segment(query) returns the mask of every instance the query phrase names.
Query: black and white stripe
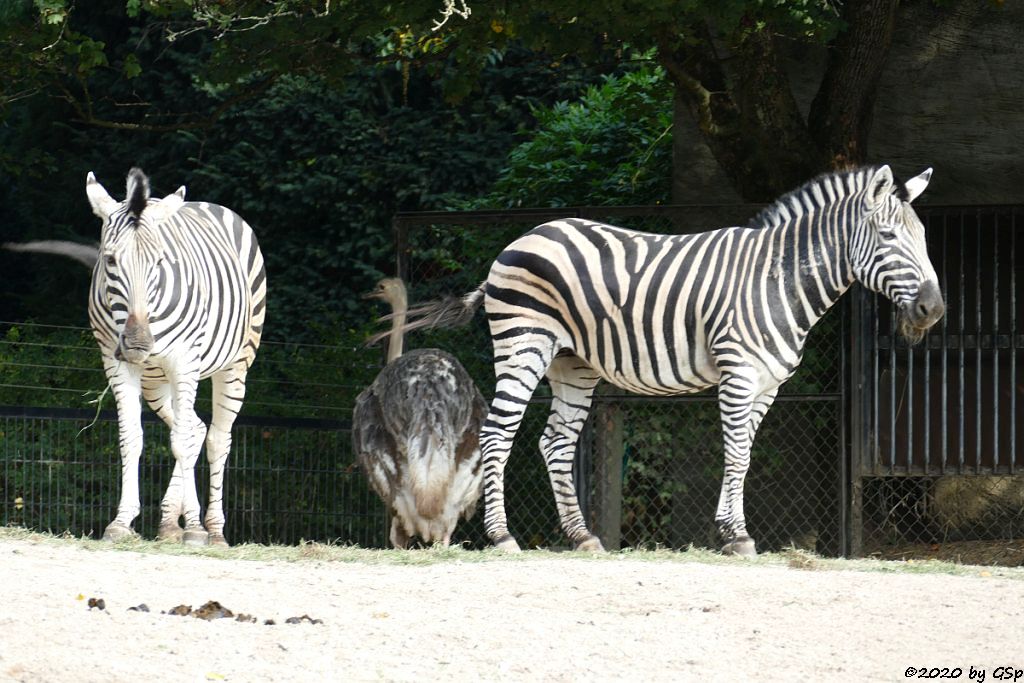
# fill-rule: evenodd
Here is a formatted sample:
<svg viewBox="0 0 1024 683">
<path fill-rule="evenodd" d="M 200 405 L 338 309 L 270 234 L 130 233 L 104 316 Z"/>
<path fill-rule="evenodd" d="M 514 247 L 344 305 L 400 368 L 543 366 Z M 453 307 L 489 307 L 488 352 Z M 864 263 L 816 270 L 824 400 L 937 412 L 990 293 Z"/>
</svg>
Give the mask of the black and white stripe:
<svg viewBox="0 0 1024 683">
<path fill-rule="evenodd" d="M 541 378 L 548 377 L 553 393 L 552 410 L 540 442 L 564 530 L 580 549 L 601 549 L 581 515 L 572 478 L 573 456 L 597 383 L 602 379 L 628 390 L 647 395 L 670 395 L 694 392 L 717 385 L 724 436 L 725 472 L 716 518 L 727 552 L 754 554 L 754 542 L 747 533 L 743 509 L 743 485 L 757 428 L 781 386 L 799 365 L 808 331 L 855 280 L 895 301 L 905 335 L 916 340 L 943 315 L 944 305 L 925 246 L 924 228 L 909 204 L 928 184 L 930 169 L 905 184 L 895 181 L 887 166 L 821 176 L 775 202 L 747 225 L 695 234 L 666 236 L 636 232 L 581 219 L 568 219 L 542 224 L 513 242 L 496 259 L 485 282 L 458 303 L 442 302 L 412 310 L 410 328 L 465 322 L 480 303 L 485 305 L 495 352 L 496 392 L 480 436 L 484 460 L 485 522 L 490 539 L 503 548 L 519 549 L 507 528 L 504 500 L 504 467 L 527 404 Z"/>
<path fill-rule="evenodd" d="M 229 209 L 214 204 L 184 201 L 184 187 L 160 200 L 149 197 L 149 181 L 139 168 L 130 170 L 125 202 L 114 201 L 90 172 L 85 188 L 95 214 L 103 220 L 99 257 L 93 271 L 89 302 L 90 321 L 118 407 L 122 469 L 122 491 L 117 516 L 106 529 L 105 538 L 115 539 L 133 533 L 130 526 L 139 512 L 138 463 L 142 448 L 140 396 L 170 426 L 175 469 L 162 503 L 161 538 L 184 538 L 186 542 L 224 544 L 223 477 L 231 442 L 231 428 L 244 399 L 246 374 L 258 350 L 265 316 L 266 282 L 263 259 L 254 233 L 242 218 Z M 210 492 L 204 530 L 193 469 L 205 438 L 210 466 Z M 209 431 L 193 410 L 199 380 L 209 377 L 213 384 L 213 414 Z M 185 520 L 184 530 L 178 525 L 181 515 Z"/>
</svg>

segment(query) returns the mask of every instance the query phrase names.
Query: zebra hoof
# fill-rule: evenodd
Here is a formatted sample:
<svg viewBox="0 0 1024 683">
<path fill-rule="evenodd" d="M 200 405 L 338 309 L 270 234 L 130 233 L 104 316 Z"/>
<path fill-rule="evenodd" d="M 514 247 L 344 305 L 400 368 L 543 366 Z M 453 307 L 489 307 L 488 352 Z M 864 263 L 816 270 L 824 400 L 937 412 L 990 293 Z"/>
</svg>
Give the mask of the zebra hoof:
<svg viewBox="0 0 1024 683">
<path fill-rule="evenodd" d="M 513 536 L 507 535 L 497 540 L 494 544 L 497 549 L 510 553 L 517 553 L 521 552 L 521 548 Z"/>
<path fill-rule="evenodd" d="M 185 529 L 183 533 L 183 543 L 188 546 L 205 546 L 209 544 L 210 537 L 206 529 L 198 528 L 196 529 Z"/>
<path fill-rule="evenodd" d="M 590 536 L 590 537 L 574 545 L 574 551 L 602 553 L 606 552 L 600 540 L 597 536 Z"/>
<path fill-rule="evenodd" d="M 721 550 L 723 555 L 734 555 L 749 558 L 757 557 L 755 542 L 750 536 L 743 536 L 737 538 L 723 546 Z"/>
<path fill-rule="evenodd" d="M 230 546 L 225 537 L 222 533 L 210 532 L 209 535 L 209 546 L 221 547 L 226 548 Z"/>
<path fill-rule="evenodd" d="M 115 542 L 131 538 L 137 538 L 138 534 L 128 526 L 117 522 L 111 522 L 105 529 L 102 539 L 108 542 Z"/>
<path fill-rule="evenodd" d="M 170 523 L 165 523 L 160 525 L 157 535 L 157 540 L 162 541 L 169 541 L 177 543 L 182 542 L 184 531 L 177 522 L 172 522 Z"/>
</svg>

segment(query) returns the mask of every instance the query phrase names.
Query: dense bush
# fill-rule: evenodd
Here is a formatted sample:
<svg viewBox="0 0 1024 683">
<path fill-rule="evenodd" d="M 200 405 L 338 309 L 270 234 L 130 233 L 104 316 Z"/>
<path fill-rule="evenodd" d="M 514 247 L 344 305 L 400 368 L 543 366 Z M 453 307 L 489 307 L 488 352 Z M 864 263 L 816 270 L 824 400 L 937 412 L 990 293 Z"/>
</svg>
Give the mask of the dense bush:
<svg viewBox="0 0 1024 683">
<path fill-rule="evenodd" d="M 591 86 L 577 101 L 560 101 L 552 106 L 534 108 L 539 127 L 527 139 L 512 150 L 491 193 L 472 204 L 479 208 L 509 207 L 603 205 L 642 205 L 666 203 L 669 199 L 671 175 L 672 127 L 672 91 L 662 69 L 649 62 L 642 62 L 640 68 L 624 74 L 606 76 L 602 83 Z"/>
</svg>

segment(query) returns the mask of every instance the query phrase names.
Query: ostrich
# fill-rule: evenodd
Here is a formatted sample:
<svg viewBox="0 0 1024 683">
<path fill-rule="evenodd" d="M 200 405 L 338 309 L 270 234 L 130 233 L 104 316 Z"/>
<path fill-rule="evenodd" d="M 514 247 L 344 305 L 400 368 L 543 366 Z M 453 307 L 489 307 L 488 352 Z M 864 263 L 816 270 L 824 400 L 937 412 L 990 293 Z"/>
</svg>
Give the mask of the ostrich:
<svg viewBox="0 0 1024 683">
<path fill-rule="evenodd" d="M 407 548 L 412 536 L 447 546 L 460 514 L 468 520 L 473 514 L 482 489 L 482 470 L 478 434 L 489 407 L 464 368 L 453 355 L 438 349 L 418 349 L 402 354 L 407 305 L 406 287 L 400 278 L 385 278 L 366 297 L 380 299 L 392 305 L 392 331 L 372 337 L 370 342 L 389 337 L 387 363 L 371 385 L 357 396 L 353 417 L 353 447 L 361 467 L 392 514 L 390 541 L 395 548 Z"/>
</svg>

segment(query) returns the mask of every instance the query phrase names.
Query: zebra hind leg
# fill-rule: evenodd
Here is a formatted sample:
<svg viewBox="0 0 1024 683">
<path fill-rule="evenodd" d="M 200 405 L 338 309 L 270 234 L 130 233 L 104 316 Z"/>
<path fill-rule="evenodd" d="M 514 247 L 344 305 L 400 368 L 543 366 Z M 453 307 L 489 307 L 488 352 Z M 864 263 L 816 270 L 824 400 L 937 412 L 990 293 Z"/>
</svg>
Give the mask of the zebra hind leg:
<svg viewBox="0 0 1024 683">
<path fill-rule="evenodd" d="M 206 426 L 194 411 L 194 405 L 198 382 L 198 362 L 194 365 L 187 365 L 174 373 L 170 373 L 168 377 L 175 408 L 174 415 L 174 423 L 171 429 L 171 447 L 181 471 L 182 513 L 186 522 L 182 540 L 187 545 L 207 545 L 210 537 L 202 524 L 201 511 L 196 488 L 195 471 L 195 464 L 201 450 L 206 433 Z"/>
<path fill-rule="evenodd" d="M 224 475 L 232 440 L 232 428 L 245 396 L 247 364 L 243 359 L 226 369 L 212 375 L 213 413 L 206 441 L 206 451 L 210 469 L 209 498 L 205 521 L 206 528 L 210 535 L 209 541 L 211 545 L 228 546 L 224 531 L 226 519 L 223 509 L 224 485 Z"/>
<path fill-rule="evenodd" d="M 180 523 L 183 507 L 182 493 L 183 489 L 181 463 L 176 459 L 171 478 L 161 503 L 161 520 L 157 534 L 157 539 L 180 543 L 184 536 L 184 530 Z M 142 382 L 142 395 L 150 407 L 170 429 L 174 426 L 174 415 L 169 386 L 163 373 L 158 367 L 147 370 Z"/>
<path fill-rule="evenodd" d="M 521 335 L 495 342 L 495 372 L 497 379 L 494 397 L 487 417 L 482 425 L 480 441 L 483 466 L 483 485 L 485 502 L 484 523 L 487 534 L 496 547 L 507 552 L 520 552 L 520 545 L 508 531 L 504 491 L 504 471 L 514 440 L 533 392 L 554 356 L 551 338 L 540 335 Z"/>
<path fill-rule="evenodd" d="M 605 551 L 601 541 L 589 531 L 580 509 L 574 481 L 574 464 L 577 444 L 589 414 L 594 390 L 601 378 L 583 360 L 575 356 L 560 356 L 555 358 L 546 373 L 553 393 L 552 408 L 539 445 L 547 467 L 562 527 L 572 542 L 575 550 L 601 552 Z"/>
<path fill-rule="evenodd" d="M 746 475 L 749 469 L 752 442 L 762 419 L 776 396 L 777 386 L 765 392 L 760 389 L 755 377 L 733 371 L 723 375 L 719 388 L 719 403 L 724 442 L 725 469 L 716 518 L 719 534 L 723 542 L 722 554 L 750 557 L 756 556 L 756 545 L 754 539 L 747 533 L 743 503 L 743 488 Z"/>
</svg>

